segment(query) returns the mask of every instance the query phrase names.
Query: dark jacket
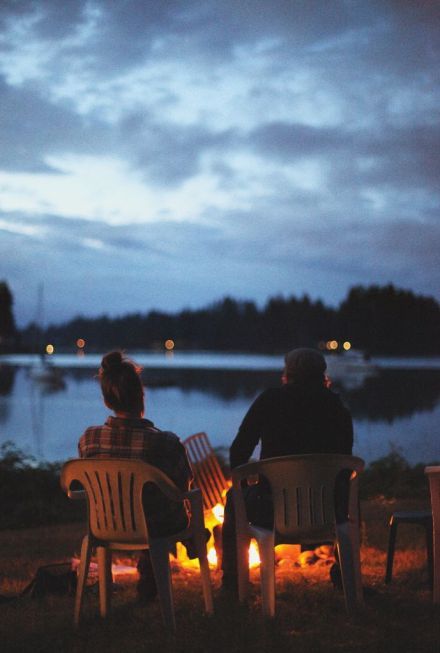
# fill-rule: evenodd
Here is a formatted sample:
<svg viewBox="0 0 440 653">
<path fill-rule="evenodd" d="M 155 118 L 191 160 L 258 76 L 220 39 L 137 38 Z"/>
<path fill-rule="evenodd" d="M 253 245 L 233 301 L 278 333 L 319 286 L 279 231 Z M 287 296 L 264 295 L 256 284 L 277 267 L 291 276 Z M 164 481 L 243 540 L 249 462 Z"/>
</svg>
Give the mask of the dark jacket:
<svg viewBox="0 0 440 653">
<path fill-rule="evenodd" d="M 338 395 L 323 386 L 316 386 L 309 388 L 292 384 L 287 384 L 279 388 L 267 389 L 257 397 L 247 413 L 231 446 L 230 453 L 231 468 L 248 462 L 257 444 L 261 441 L 261 451 L 260 458 L 266 458 L 280 456 L 319 453 L 331 453 L 352 454 L 353 430 L 351 415 L 342 403 Z"/>
</svg>

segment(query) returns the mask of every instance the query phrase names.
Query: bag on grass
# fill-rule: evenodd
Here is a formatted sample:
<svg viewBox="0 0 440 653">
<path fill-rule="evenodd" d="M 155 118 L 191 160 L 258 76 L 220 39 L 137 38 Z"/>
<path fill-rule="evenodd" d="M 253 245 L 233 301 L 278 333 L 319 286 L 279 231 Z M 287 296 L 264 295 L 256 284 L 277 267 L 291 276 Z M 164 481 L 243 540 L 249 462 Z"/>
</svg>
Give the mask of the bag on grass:
<svg viewBox="0 0 440 653">
<path fill-rule="evenodd" d="M 77 576 L 76 572 L 72 570 L 71 563 L 60 563 L 56 564 L 51 564 L 39 567 L 32 581 L 25 587 L 20 596 L 29 596 L 32 598 L 39 598 L 51 595 L 74 595 L 77 583 Z"/>
</svg>

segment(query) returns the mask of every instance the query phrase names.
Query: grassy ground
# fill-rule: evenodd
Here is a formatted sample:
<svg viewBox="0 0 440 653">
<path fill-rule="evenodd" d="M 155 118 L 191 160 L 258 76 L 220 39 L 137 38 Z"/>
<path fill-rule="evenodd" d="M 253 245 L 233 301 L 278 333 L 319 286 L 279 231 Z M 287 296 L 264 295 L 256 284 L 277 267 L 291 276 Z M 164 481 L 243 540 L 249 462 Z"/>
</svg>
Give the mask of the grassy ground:
<svg viewBox="0 0 440 653">
<path fill-rule="evenodd" d="M 346 618 L 342 595 L 334 590 L 328 579 L 328 565 L 321 564 L 302 569 L 286 563 L 277 569 L 277 614 L 272 623 L 262 620 L 257 571 L 252 572 L 253 590 L 248 605 L 242 606 L 220 593 L 220 574 L 215 570 L 212 575 L 216 612 L 212 618 L 203 615 L 201 592 L 197 572 L 190 569 L 176 569 L 173 575 L 177 625 L 177 636 L 168 637 L 162 626 L 158 602 L 143 607 L 136 604 L 134 583 L 120 585 L 114 595 L 111 615 L 105 623 L 98 618 L 98 598 L 92 590 L 87 596 L 83 623 L 77 632 L 72 627 L 73 597 L 26 598 L 0 605 L 1 650 L 5 652 L 86 652 L 153 651 L 172 652 L 227 651 L 231 653 L 240 651 L 353 652 L 435 653 L 440 649 L 439 610 L 433 606 L 427 578 L 423 532 L 414 526 L 399 526 L 393 583 L 386 587 L 383 582 L 386 554 L 388 516 L 393 510 L 415 506 L 386 500 L 365 502 L 362 512 L 364 519 L 362 557 L 362 568 L 366 595 L 365 605 L 353 619 Z M 84 531 L 81 523 L 24 530 L 0 532 L 0 593 L 13 595 L 22 590 L 40 565 L 69 559 L 78 548 Z"/>
</svg>

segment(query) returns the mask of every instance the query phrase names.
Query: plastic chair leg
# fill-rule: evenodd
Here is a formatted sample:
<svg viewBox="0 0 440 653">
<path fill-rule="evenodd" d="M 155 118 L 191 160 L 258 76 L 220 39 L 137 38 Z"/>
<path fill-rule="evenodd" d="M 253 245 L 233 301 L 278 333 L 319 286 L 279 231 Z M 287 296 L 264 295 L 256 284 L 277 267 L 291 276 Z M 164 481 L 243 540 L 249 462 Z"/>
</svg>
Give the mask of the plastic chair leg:
<svg viewBox="0 0 440 653">
<path fill-rule="evenodd" d="M 237 564 L 238 586 L 239 601 L 244 602 L 248 596 L 249 588 L 249 556 L 248 554 L 250 541 L 250 537 L 242 533 L 237 536 Z"/>
<path fill-rule="evenodd" d="M 393 563 L 394 559 L 395 545 L 397 529 L 397 524 L 393 519 L 390 523 L 389 537 L 387 559 L 386 566 L 385 583 L 388 584 L 391 582 L 392 578 Z"/>
<path fill-rule="evenodd" d="M 112 558 L 111 553 L 106 547 L 98 546 L 96 550 L 98 566 L 99 588 L 100 614 L 104 619 L 108 614 L 110 609 L 112 580 L 111 571 L 111 562 Z"/>
<path fill-rule="evenodd" d="M 433 602 L 436 604 L 440 604 L 440 534 L 438 526 L 434 527 L 433 546 Z"/>
<path fill-rule="evenodd" d="M 257 541 L 259 549 L 259 553 L 261 562 L 260 567 L 260 573 L 262 598 L 263 616 L 272 618 L 275 614 L 275 564 L 274 545 L 275 547 L 273 531 L 267 533 L 261 534 L 257 537 Z"/>
<path fill-rule="evenodd" d="M 169 559 L 169 544 L 168 540 L 162 539 L 150 539 L 150 554 L 153 571 L 157 586 L 162 616 L 165 626 L 174 632 L 176 628 L 173 599 L 173 595 Z"/>
<path fill-rule="evenodd" d="M 349 531 L 353 563 L 353 569 L 357 604 L 359 605 L 363 604 L 364 600 L 361 570 L 361 559 L 360 552 L 361 548 L 360 539 L 360 527 L 359 522 L 357 519 L 353 521 L 349 520 Z"/>
<path fill-rule="evenodd" d="M 207 557 L 206 552 L 199 557 L 199 562 L 201 578 L 204 600 L 206 613 L 211 614 L 213 613 L 213 605 L 212 590 L 210 578 L 210 572 L 209 565 Z"/>
<path fill-rule="evenodd" d="M 433 529 L 432 523 L 426 525 L 425 529 L 426 535 L 426 543 L 427 559 L 428 573 L 430 588 L 433 589 L 434 585 L 434 568 L 433 539 Z"/>
<path fill-rule="evenodd" d="M 213 614 L 213 603 L 211 581 L 209 565 L 207 557 L 204 522 L 202 517 L 198 520 L 194 519 L 194 533 L 193 538 L 196 548 L 200 571 L 205 607 L 205 611 L 209 614 Z"/>
<path fill-rule="evenodd" d="M 360 575 L 355 570 L 355 554 L 353 550 L 353 543 L 350 536 L 350 524 L 346 522 L 341 524 L 337 524 L 336 528 L 338 549 L 344 593 L 345 602 L 347 613 L 350 615 L 354 613 L 359 602 L 358 597 L 360 593 L 357 587 L 356 576 Z"/>
<path fill-rule="evenodd" d="M 85 586 L 89 568 L 91 555 L 91 550 L 89 536 L 85 535 L 82 541 L 80 561 L 77 585 L 76 592 L 74 614 L 74 622 L 75 626 L 78 626 L 80 620 L 80 616 L 83 600 Z"/>
</svg>

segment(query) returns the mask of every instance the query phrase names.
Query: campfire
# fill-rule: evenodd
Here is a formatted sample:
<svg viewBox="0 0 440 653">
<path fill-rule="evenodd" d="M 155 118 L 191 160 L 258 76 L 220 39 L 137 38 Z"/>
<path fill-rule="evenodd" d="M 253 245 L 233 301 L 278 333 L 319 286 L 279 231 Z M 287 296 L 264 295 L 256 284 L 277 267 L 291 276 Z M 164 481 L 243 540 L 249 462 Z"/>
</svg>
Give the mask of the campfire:
<svg viewBox="0 0 440 653">
<path fill-rule="evenodd" d="M 221 529 L 224 519 L 224 507 L 221 503 L 217 503 L 212 509 L 205 514 L 205 522 L 206 526 L 213 534 L 208 543 L 208 559 L 209 563 L 212 568 L 218 568 L 220 563 L 219 548 L 220 550 L 219 542 L 221 535 Z M 259 566 L 260 560 L 258 549 L 256 542 L 252 539 L 249 549 L 249 567 L 251 568 Z"/>
<path fill-rule="evenodd" d="M 283 545 L 276 546 L 276 556 L 277 564 L 281 567 L 307 567 L 314 564 L 330 564 L 334 559 L 334 551 L 332 545 L 322 545 L 312 550 L 301 551 L 300 545 Z M 207 544 L 207 555 L 209 564 L 212 569 L 219 569 L 221 558 L 221 530 L 224 518 L 224 504 L 218 503 L 210 510 L 205 512 L 205 524 L 211 533 L 211 537 Z M 113 558 L 112 571 L 113 582 L 127 582 L 131 580 L 137 580 L 138 574 L 136 566 L 136 560 L 131 558 Z M 199 564 L 197 559 L 190 560 L 187 555 L 186 549 L 181 543 L 177 543 L 175 555 L 172 559 L 172 566 L 176 569 L 180 567 L 197 569 Z M 260 560 L 257 543 L 251 539 L 249 550 L 249 569 L 256 568 L 260 565 Z M 97 580 L 97 564 L 93 560 L 90 565 L 88 582 L 93 582 Z M 80 560 L 75 557 L 72 561 L 72 568 L 77 569 Z"/>
</svg>

